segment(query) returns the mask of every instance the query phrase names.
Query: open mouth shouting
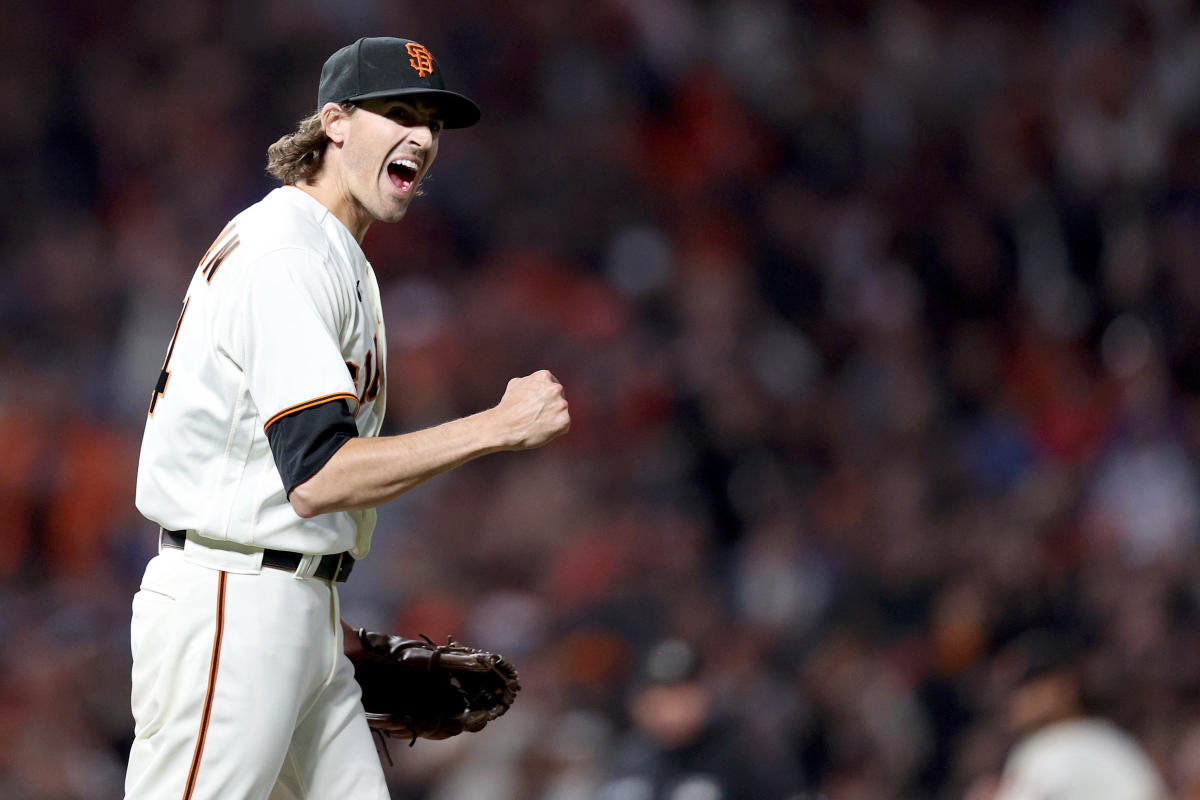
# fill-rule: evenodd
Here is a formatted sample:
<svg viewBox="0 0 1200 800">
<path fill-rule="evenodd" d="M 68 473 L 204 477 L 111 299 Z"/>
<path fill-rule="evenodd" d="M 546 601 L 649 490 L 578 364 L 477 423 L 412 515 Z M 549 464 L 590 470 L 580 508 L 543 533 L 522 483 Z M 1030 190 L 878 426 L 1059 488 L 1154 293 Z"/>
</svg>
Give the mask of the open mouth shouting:
<svg viewBox="0 0 1200 800">
<path fill-rule="evenodd" d="M 402 194 L 407 194 L 412 190 L 417 178 L 420 166 L 416 160 L 408 157 L 400 157 L 390 162 L 387 167 L 389 177 L 394 187 Z"/>
</svg>

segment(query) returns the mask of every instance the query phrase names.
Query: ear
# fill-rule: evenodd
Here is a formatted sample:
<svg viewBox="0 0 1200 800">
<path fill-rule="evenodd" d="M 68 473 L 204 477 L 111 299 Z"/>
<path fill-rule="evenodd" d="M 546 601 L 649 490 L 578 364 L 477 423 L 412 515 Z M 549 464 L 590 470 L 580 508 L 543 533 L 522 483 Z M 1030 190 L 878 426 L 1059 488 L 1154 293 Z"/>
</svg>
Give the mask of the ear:
<svg viewBox="0 0 1200 800">
<path fill-rule="evenodd" d="M 322 108 L 320 113 L 323 130 L 328 138 L 336 144 L 340 145 L 344 143 L 346 136 L 346 129 L 349 113 L 337 103 L 329 102 Z"/>
</svg>

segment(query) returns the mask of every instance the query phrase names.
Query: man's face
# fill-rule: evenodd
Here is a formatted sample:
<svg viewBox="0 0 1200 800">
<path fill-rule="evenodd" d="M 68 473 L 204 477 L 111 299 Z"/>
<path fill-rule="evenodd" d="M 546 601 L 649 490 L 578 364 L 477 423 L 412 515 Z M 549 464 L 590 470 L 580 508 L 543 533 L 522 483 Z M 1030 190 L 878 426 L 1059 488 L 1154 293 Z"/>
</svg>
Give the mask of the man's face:
<svg viewBox="0 0 1200 800">
<path fill-rule="evenodd" d="M 343 178 L 349 194 L 365 224 L 373 221 L 396 222 L 403 218 L 423 178 L 436 157 L 442 124 L 434 107 L 420 99 L 385 98 L 362 101 L 357 111 L 346 118 L 348 127 L 342 150 Z"/>
</svg>

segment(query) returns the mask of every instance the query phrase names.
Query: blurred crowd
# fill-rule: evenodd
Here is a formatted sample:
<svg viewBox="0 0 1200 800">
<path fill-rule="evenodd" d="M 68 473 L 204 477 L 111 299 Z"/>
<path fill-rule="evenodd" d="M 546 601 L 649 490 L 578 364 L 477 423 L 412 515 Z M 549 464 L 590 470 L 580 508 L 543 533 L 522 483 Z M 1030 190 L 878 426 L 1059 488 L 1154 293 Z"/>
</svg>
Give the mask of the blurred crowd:
<svg viewBox="0 0 1200 800">
<path fill-rule="evenodd" d="M 311 110 L 323 58 L 363 34 L 418 38 L 485 112 L 481 126 L 446 133 L 424 194 L 401 225 L 373 227 L 363 245 L 381 280 L 389 335 L 389 433 L 418 428 L 494 405 L 510 377 L 550 367 L 567 388 L 573 430 L 541 452 L 490 456 L 439 478 L 381 510 L 372 552 L 341 591 L 345 619 L 368 628 L 459 639 L 510 655 L 526 687 L 511 713 L 476 736 L 392 748 L 389 774 L 396 800 L 948 800 L 998 774 L 1013 740 L 1005 706 L 1017 676 L 1005 646 L 1035 627 L 1067 631 L 1087 643 L 1080 664 L 1097 711 L 1137 737 L 1178 799 L 1200 798 L 1200 20 L 1186 0 L 804 0 L 465 0 L 46 1 L 0 29 L 0 163 L 7 178 L 0 217 L 0 711 L 0 795 L 11 800 L 86 800 L 119 796 L 130 739 L 128 608 L 156 534 L 131 504 L 143 416 L 191 271 L 225 220 L 270 190 L 264 150 Z"/>
</svg>

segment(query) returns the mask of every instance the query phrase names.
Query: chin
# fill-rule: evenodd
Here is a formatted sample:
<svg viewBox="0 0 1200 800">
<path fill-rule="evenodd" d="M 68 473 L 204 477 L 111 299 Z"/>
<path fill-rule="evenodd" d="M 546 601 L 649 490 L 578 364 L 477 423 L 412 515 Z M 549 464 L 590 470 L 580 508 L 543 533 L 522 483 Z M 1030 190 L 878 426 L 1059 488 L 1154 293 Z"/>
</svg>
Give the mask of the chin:
<svg viewBox="0 0 1200 800">
<path fill-rule="evenodd" d="M 401 221 L 407 213 L 410 201 L 407 198 L 400 201 L 391 203 L 379 217 L 379 220 L 386 223 L 393 223 Z"/>
</svg>

